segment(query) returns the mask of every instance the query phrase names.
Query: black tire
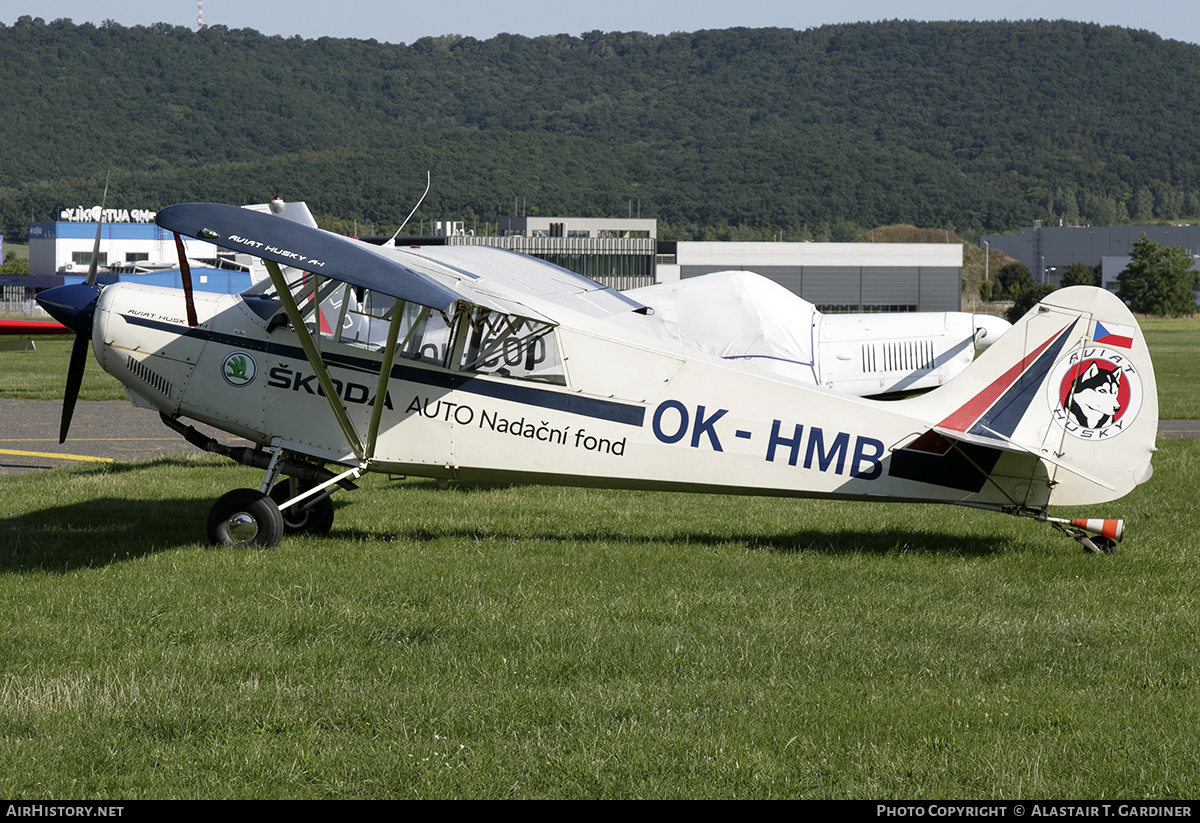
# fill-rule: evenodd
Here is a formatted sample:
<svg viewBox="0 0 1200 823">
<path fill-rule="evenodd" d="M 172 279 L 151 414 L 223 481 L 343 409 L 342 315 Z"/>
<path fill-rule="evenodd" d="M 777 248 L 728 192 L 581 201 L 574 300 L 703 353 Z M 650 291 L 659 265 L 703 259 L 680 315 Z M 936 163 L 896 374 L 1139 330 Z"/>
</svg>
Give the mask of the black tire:
<svg viewBox="0 0 1200 823">
<path fill-rule="evenodd" d="M 316 502 L 306 501 L 281 512 L 286 533 L 295 533 L 324 534 L 331 530 L 334 519 L 334 508 L 331 496 L 327 496 Z M 289 479 L 285 479 L 278 482 L 271 490 L 270 497 L 277 506 L 309 489 L 311 485 Z"/>
<path fill-rule="evenodd" d="M 241 548 L 274 548 L 278 546 L 285 532 L 284 520 L 279 508 L 269 496 L 255 489 L 237 489 L 224 495 L 215 502 L 208 516 L 207 531 L 211 543 Z"/>
</svg>

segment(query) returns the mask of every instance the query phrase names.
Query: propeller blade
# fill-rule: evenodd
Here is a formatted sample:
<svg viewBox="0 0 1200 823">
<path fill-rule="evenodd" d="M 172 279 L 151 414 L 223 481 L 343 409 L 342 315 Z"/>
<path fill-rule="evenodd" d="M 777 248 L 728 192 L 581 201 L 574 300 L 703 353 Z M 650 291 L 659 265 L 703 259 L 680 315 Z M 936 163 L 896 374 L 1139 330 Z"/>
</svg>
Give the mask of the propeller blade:
<svg viewBox="0 0 1200 823">
<path fill-rule="evenodd" d="M 88 345 L 92 337 L 93 318 L 99 298 L 101 287 L 93 284 L 70 284 L 46 290 L 36 296 L 37 303 L 57 320 L 76 333 L 69 361 L 60 429 L 60 443 L 65 442 L 81 385 L 86 362 Z"/>
<path fill-rule="evenodd" d="M 111 171 L 106 176 L 106 181 L 102 201 L 101 211 L 97 223 L 97 227 L 88 274 L 85 282 L 88 285 L 94 285 L 96 281 L 101 233 L 103 223 L 104 209 L 106 205 L 107 190 L 109 185 L 109 178 Z"/>
<path fill-rule="evenodd" d="M 81 385 L 86 364 L 87 352 L 90 335 L 77 334 L 72 347 L 69 363 L 60 428 L 60 444 L 66 440 Z"/>
</svg>

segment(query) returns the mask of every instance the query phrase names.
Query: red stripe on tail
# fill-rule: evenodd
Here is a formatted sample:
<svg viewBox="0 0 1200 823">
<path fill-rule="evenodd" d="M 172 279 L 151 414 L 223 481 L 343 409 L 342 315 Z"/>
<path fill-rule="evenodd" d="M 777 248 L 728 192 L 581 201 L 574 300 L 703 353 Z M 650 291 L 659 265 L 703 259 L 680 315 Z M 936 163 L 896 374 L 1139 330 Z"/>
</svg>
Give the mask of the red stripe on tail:
<svg viewBox="0 0 1200 823">
<path fill-rule="evenodd" d="M 1037 358 L 1070 324 L 1054 334 L 1036 349 L 1028 354 L 973 398 L 943 420 L 938 426 L 955 431 L 966 432 L 987 410 L 1029 367 Z"/>
</svg>

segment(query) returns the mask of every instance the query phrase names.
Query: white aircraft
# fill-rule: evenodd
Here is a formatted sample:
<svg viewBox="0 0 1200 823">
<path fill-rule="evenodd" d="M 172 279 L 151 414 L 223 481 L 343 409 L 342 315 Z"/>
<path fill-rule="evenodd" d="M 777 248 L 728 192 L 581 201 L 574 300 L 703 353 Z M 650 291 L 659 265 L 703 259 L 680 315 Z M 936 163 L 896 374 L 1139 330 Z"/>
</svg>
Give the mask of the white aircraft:
<svg viewBox="0 0 1200 823">
<path fill-rule="evenodd" d="M 930 389 L 944 383 L 965 369 L 979 352 L 1000 337 L 1011 325 L 999 317 L 960 312 L 826 314 L 784 287 L 751 271 L 725 271 L 624 292 L 627 296 L 652 309 L 648 312 L 619 313 L 611 318 L 615 325 L 660 339 L 674 341 L 695 350 L 746 363 L 767 372 L 861 397 Z"/>
<path fill-rule="evenodd" d="M 840 393 L 623 327 L 629 315 L 647 313 L 645 304 L 542 261 L 482 246 L 375 247 L 265 213 L 216 204 L 180 204 L 158 212 L 157 222 L 166 229 L 262 259 L 270 279 L 238 296 L 126 284 L 66 286 L 40 294 L 39 303 L 76 333 L 60 435 L 65 440 L 89 341 L 101 366 L 125 385 L 133 403 L 159 410 L 165 423 L 199 447 L 266 470 L 260 488 L 234 490 L 217 500 L 208 517 L 209 539 L 222 544 L 276 546 L 286 531 L 327 531 L 334 520 L 330 494 L 372 470 L 431 478 L 961 505 L 1039 519 L 1067 532 L 1091 551 L 1114 551 L 1123 531 L 1123 520 L 1051 518 L 1049 506 L 1085 506 L 1118 499 L 1149 478 L 1157 426 L 1157 396 L 1152 364 L 1136 321 L 1119 299 L 1100 289 L 1080 287 L 1054 292 L 947 384 L 917 397 L 883 402 Z M 253 441 L 254 448 L 233 448 L 198 433 L 183 417 Z"/>
</svg>

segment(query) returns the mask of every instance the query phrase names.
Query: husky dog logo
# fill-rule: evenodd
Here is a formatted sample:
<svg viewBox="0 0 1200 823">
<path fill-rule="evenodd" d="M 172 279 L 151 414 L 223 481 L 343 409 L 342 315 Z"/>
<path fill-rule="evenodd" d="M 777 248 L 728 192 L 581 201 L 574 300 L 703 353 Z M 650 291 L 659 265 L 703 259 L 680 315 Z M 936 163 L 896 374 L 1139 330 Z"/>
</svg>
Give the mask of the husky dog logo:
<svg viewBox="0 0 1200 823">
<path fill-rule="evenodd" d="M 1122 410 L 1120 401 L 1121 373 L 1118 367 L 1106 368 L 1097 361 L 1090 361 L 1085 369 L 1068 381 L 1069 385 L 1062 399 L 1063 406 L 1067 408 L 1070 416 L 1080 425 L 1090 429 L 1097 429 L 1113 421 Z"/>
<path fill-rule="evenodd" d="M 257 373 L 257 364 L 252 356 L 244 352 L 234 352 L 226 357 L 222 366 L 222 374 L 225 380 L 232 386 L 239 387 L 247 385 L 253 381 Z"/>
<path fill-rule="evenodd" d="M 1138 415 L 1142 401 L 1142 384 L 1136 369 L 1125 355 L 1111 348 L 1093 345 L 1074 351 L 1055 365 L 1047 385 L 1047 398 L 1056 423 L 1071 435 L 1083 439 L 1103 439 L 1117 435 L 1126 429 Z"/>
</svg>

